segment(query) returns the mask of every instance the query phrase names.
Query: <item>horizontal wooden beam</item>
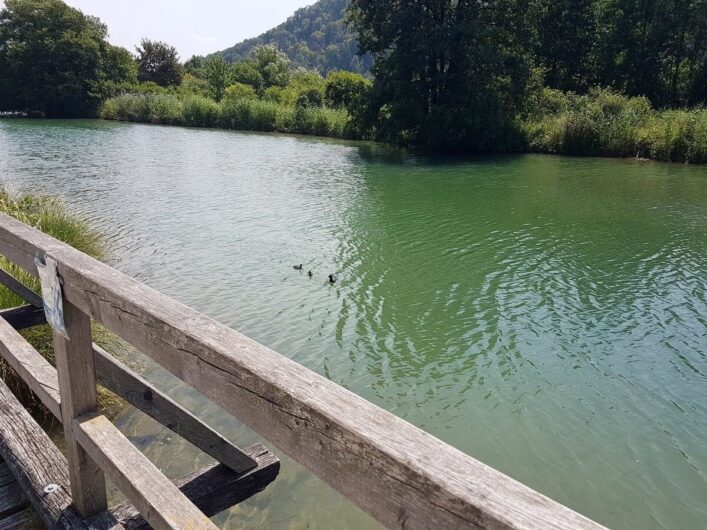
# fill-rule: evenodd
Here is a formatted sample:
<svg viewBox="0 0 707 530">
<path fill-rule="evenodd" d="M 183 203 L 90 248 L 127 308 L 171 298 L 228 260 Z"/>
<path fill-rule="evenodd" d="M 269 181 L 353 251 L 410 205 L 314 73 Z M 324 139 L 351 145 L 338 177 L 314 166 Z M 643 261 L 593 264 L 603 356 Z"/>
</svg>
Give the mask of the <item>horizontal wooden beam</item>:
<svg viewBox="0 0 707 530">
<path fill-rule="evenodd" d="M 72 510 L 69 486 L 68 464 L 65 457 L 10 391 L 2 380 L 0 380 L 0 455 L 7 465 L 44 526 L 50 528 L 88 530 L 82 519 Z M 56 489 L 46 493 L 45 488 L 49 485 L 56 485 Z"/>
<path fill-rule="evenodd" d="M 31 305 L 26 305 L 18 307 L 0 310 L 0 316 L 8 322 L 14 329 L 25 329 L 46 323 L 46 318 L 43 308 L 37 308 Z"/>
<path fill-rule="evenodd" d="M 61 420 L 60 397 L 59 387 L 56 369 L 21 336 L 6 320 L 0 318 L 0 354 L 47 408 L 57 419 Z"/>
<path fill-rule="evenodd" d="M 23 299 L 35 308 L 43 308 L 43 304 L 42 297 L 16 279 L 3 269 L 0 269 L 0 283 Z"/>
<path fill-rule="evenodd" d="M 42 528 L 32 508 L 27 508 L 8 517 L 4 518 L 0 521 L 0 530 L 41 530 Z"/>
<path fill-rule="evenodd" d="M 242 473 L 257 466 L 254 460 L 206 424 L 117 360 L 97 345 L 93 343 L 93 351 L 96 374 L 98 382 L 206 453 L 236 472 Z M 14 329 L 10 322 L 0 319 L 0 354 L 34 392 L 55 417 L 61 421 L 60 410 L 60 398 L 56 369 L 40 354 Z"/>
<path fill-rule="evenodd" d="M 484 464 L 285 357 L 64 244 L 4 214 L 0 216 L 0 253 L 35 275 L 34 255 L 50 254 L 57 262 L 64 293 L 69 301 L 243 421 L 338 490 L 385 525 L 392 528 L 498 528 L 597 529 L 603 527 Z"/>
<path fill-rule="evenodd" d="M 192 503 L 207 516 L 211 517 L 249 498 L 267 487 L 278 476 L 280 465 L 279 460 L 261 444 L 255 444 L 243 450 L 257 462 L 257 467 L 239 475 L 222 464 L 211 464 L 176 481 L 175 484 Z M 97 530 L 112 530 L 118 521 L 127 530 L 149 530 L 149 525 L 134 507 L 127 502 L 111 508 L 108 513 L 97 516 L 89 521 L 90 525 Z"/>
<path fill-rule="evenodd" d="M 206 516 L 133 445 L 105 416 L 97 415 L 75 419 L 72 428 L 76 440 L 135 507 L 151 526 L 157 530 L 170 530 L 217 529 Z"/>
<path fill-rule="evenodd" d="M 94 344 L 94 359 L 98 382 L 124 399 L 134 406 L 237 473 L 242 473 L 257 466 L 256 461 L 194 415 L 187 411 L 136 373 L 118 361 L 103 349 Z"/>
</svg>

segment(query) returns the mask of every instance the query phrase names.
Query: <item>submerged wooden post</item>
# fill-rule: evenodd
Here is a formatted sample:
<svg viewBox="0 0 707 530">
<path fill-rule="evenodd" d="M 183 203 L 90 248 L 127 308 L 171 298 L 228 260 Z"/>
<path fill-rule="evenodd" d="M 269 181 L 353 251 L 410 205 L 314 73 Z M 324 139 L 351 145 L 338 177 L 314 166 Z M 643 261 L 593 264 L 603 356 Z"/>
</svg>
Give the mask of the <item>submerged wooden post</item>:
<svg viewBox="0 0 707 530">
<path fill-rule="evenodd" d="M 91 517 L 107 508 L 105 479 L 103 472 L 78 443 L 74 431 L 74 418 L 97 411 L 97 397 L 95 372 L 91 337 L 90 318 L 64 298 L 63 303 L 63 314 L 65 327 L 69 340 L 54 329 L 53 336 L 57 372 L 61 396 L 61 413 L 67 447 L 71 492 L 74 506 L 83 517 Z"/>
</svg>

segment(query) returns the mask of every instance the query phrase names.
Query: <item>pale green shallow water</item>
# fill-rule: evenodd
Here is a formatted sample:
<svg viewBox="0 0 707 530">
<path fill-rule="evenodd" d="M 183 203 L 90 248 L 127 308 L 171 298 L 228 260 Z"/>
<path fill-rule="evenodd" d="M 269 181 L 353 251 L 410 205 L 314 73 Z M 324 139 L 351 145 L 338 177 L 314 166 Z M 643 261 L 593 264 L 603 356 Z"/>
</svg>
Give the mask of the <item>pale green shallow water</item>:
<svg viewBox="0 0 707 530">
<path fill-rule="evenodd" d="M 707 168 L 628 161 L 537 156 L 520 156 L 432 162 L 376 146 L 290 137 L 97 122 L 56 122 L 0 120 L 0 173 L 13 188 L 60 195 L 112 238 L 114 266 L 279 351 L 474 456 L 604 524 L 617 529 L 699 529 L 707 527 Z M 280 478 L 265 492 L 215 520 L 232 528 L 373 528 L 376 523 L 286 458 Z M 206 458 L 130 409 L 119 420 L 120 427 L 173 477 L 191 470 Z M 259 438 L 159 370 L 150 369 L 150 377 L 232 439 L 246 444 Z M 299 261 L 315 273 L 313 281 L 291 269 Z M 341 280 L 332 288 L 324 280 L 334 270 Z"/>
</svg>

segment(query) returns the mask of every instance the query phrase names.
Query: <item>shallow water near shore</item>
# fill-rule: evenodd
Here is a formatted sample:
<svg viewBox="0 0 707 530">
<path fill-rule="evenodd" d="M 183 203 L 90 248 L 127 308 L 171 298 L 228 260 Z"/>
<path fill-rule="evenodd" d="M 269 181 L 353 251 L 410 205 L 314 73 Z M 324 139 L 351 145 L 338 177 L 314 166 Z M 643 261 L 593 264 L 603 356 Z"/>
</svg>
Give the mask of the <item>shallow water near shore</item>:
<svg viewBox="0 0 707 530">
<path fill-rule="evenodd" d="M 59 195 L 108 237 L 113 266 L 278 351 L 498 469 L 607 526 L 617 529 L 701 529 L 707 527 L 707 226 L 707 168 L 635 161 L 534 155 L 431 160 L 377 145 L 298 137 L 86 121 L 0 120 L 0 177 L 16 191 Z M 377 528 L 376 522 L 283 455 L 281 476 L 263 493 L 214 519 L 227 528 Z M 141 414 L 129 408 L 116 420 L 121 429 L 171 477 L 184 475 L 210 459 Z M 148 378 L 241 446 L 260 440 L 258 436 L 158 367 L 143 363 Z M 332 287 L 325 278 L 332 271 L 340 278 Z M 291 267 L 303 262 L 302 274 Z"/>
</svg>

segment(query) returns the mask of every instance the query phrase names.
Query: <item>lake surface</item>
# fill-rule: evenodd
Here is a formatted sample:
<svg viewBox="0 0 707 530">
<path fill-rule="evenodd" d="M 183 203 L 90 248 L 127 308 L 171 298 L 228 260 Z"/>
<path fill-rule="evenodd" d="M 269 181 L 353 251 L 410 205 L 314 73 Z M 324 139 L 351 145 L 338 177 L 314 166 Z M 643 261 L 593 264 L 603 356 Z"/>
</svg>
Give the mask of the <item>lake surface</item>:
<svg viewBox="0 0 707 530">
<path fill-rule="evenodd" d="M 0 176 L 12 189 L 59 195 L 104 233 L 110 243 L 112 265 L 295 360 L 532 487 L 614 529 L 703 529 L 707 522 L 707 168 L 632 161 L 541 156 L 517 156 L 431 161 L 380 146 L 293 137 L 88 121 L 66 122 L 0 120 Z M 230 528 L 377 529 L 376 523 L 291 460 L 284 458 L 281 475 L 266 491 L 215 519 Z M 172 477 L 182 475 L 209 459 L 130 408 L 118 420 L 119 427 Z M 161 370 L 147 364 L 144 369 L 152 380 L 242 446 L 259 437 Z M 311 280 L 291 267 L 301 263 L 315 274 Z M 332 271 L 341 279 L 332 287 L 325 280 Z"/>
</svg>

